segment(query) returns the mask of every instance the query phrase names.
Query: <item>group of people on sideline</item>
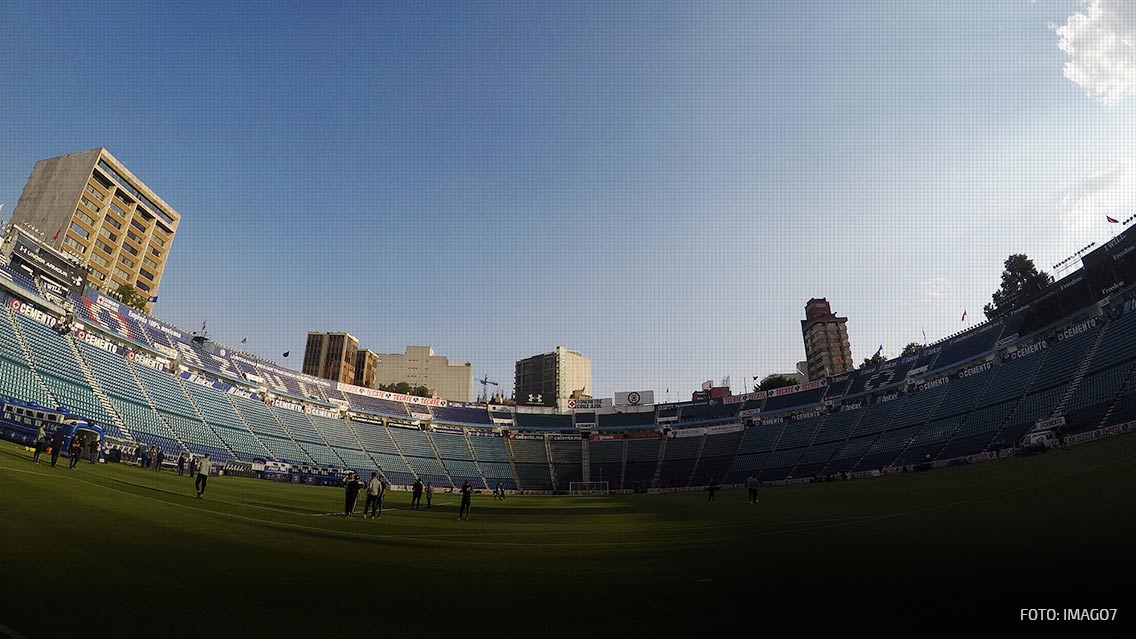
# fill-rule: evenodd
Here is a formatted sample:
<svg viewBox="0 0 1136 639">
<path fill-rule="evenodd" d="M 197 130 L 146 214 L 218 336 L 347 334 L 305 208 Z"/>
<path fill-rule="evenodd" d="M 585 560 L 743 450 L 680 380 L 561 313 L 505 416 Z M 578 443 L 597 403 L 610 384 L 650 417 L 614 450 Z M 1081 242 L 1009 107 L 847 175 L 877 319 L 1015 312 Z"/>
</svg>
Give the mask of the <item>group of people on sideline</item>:
<svg viewBox="0 0 1136 639">
<path fill-rule="evenodd" d="M 365 490 L 366 498 L 364 510 L 364 518 L 381 518 L 384 499 L 391 488 L 391 484 L 384 475 L 372 472 L 369 482 L 363 483 L 354 472 L 348 472 L 344 482 L 345 493 L 344 514 L 347 518 L 352 517 L 356 508 L 359 492 Z M 426 509 L 431 509 L 434 489 L 431 481 L 423 482 L 417 478 L 411 489 L 411 511 L 420 509 L 422 496 L 426 496 Z M 471 505 L 473 488 L 467 479 L 460 488 L 461 498 L 458 519 L 468 519 Z"/>
<path fill-rule="evenodd" d="M 50 451 L 50 466 L 54 468 L 66 447 L 69 460 L 69 469 L 75 469 L 82 457 L 85 451 L 89 453 L 89 463 L 95 463 L 98 458 L 100 447 L 98 436 L 94 433 L 76 434 L 72 436 L 69 444 L 65 446 L 65 440 L 66 436 L 62 427 L 55 428 L 49 438 L 45 426 L 40 425 L 33 443 L 33 463 L 39 463 L 40 458 L 45 451 Z"/>
</svg>

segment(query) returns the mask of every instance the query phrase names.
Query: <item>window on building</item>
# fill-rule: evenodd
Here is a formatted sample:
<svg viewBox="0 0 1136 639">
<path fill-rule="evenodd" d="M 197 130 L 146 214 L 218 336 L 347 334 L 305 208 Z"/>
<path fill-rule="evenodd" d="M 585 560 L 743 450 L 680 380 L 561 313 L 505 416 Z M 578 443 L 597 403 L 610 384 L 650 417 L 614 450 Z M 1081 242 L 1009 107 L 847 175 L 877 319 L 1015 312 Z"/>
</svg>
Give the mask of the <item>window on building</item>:
<svg viewBox="0 0 1136 639">
<path fill-rule="evenodd" d="M 70 237 L 65 237 L 63 243 L 68 246 L 75 250 L 80 254 L 84 254 L 87 248 L 77 241 Z"/>
<path fill-rule="evenodd" d="M 151 290 L 150 286 L 140 280 L 136 281 L 136 286 L 143 291 L 150 292 Z"/>
<path fill-rule="evenodd" d="M 159 246 L 165 247 L 164 246 L 166 242 L 163 238 L 155 234 L 153 238 L 152 239 L 153 242 Z"/>
<path fill-rule="evenodd" d="M 105 268 L 109 268 L 110 264 L 108 260 L 97 253 L 93 253 L 91 257 L 91 261 Z"/>
<path fill-rule="evenodd" d="M 113 269 L 114 274 L 124 280 L 130 280 L 130 274 L 117 267 Z"/>
<path fill-rule="evenodd" d="M 143 263 L 147 266 L 156 269 L 160 267 L 157 262 L 148 256 L 144 256 Z"/>
<path fill-rule="evenodd" d="M 97 213 L 101 210 L 101 207 L 90 199 L 84 196 L 81 199 L 82 204 L 86 206 L 93 211 Z"/>
<path fill-rule="evenodd" d="M 146 226 L 137 219 L 131 219 L 131 226 L 132 226 L 143 233 L 147 232 L 146 231 Z"/>
<path fill-rule="evenodd" d="M 95 226 L 95 220 L 90 216 L 86 214 L 81 210 L 77 208 L 75 216 L 79 219 L 91 226 Z"/>
<path fill-rule="evenodd" d="M 112 242 L 117 242 L 117 235 L 112 232 L 104 226 L 99 229 L 99 234 L 107 238 Z"/>
<path fill-rule="evenodd" d="M 104 201 L 106 196 L 91 184 L 87 184 L 85 188 L 86 192 L 90 194 L 94 197 L 100 201 Z"/>
<path fill-rule="evenodd" d="M 123 243 L 122 246 L 124 250 L 128 252 L 132 255 L 137 256 L 138 254 L 138 250 L 128 244 Z"/>
<path fill-rule="evenodd" d="M 135 234 L 132 230 L 128 229 L 127 232 L 127 237 L 136 242 L 142 244 L 142 238 Z"/>
<path fill-rule="evenodd" d="M 147 279 L 152 281 L 154 280 L 154 276 L 149 272 L 144 269 L 139 269 L 139 274 Z"/>
<path fill-rule="evenodd" d="M 112 226 L 117 230 L 121 230 L 122 226 L 122 223 L 116 220 L 112 216 L 107 216 L 103 219 L 105 219 L 106 223 Z"/>
<path fill-rule="evenodd" d="M 110 204 L 110 208 L 117 213 L 123 217 L 127 217 L 126 211 L 116 202 L 112 201 Z"/>
<path fill-rule="evenodd" d="M 85 238 L 89 238 L 89 231 L 84 229 L 76 223 L 72 223 L 70 227 L 71 230 L 81 237 Z"/>
<path fill-rule="evenodd" d="M 162 255 L 161 251 L 153 247 L 150 247 L 149 252 L 153 255 L 160 258 Z"/>
<path fill-rule="evenodd" d="M 108 254 L 113 254 L 114 250 L 110 245 L 108 245 L 100 240 L 96 240 L 95 246 Z"/>
<path fill-rule="evenodd" d="M 125 265 L 129 268 L 134 268 L 135 262 L 129 258 L 124 255 L 120 255 L 119 261 Z"/>
</svg>

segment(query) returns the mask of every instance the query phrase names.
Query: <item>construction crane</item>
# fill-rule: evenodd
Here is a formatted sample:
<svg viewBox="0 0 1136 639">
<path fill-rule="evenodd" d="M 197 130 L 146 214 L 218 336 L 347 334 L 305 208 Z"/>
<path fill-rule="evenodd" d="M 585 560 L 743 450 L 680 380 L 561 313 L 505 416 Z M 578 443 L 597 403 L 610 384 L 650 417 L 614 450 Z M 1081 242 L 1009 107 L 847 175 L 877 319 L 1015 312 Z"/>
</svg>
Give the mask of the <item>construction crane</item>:
<svg viewBox="0 0 1136 639">
<path fill-rule="evenodd" d="M 487 405 L 489 402 L 489 398 L 487 390 L 488 385 L 498 386 L 497 382 L 489 380 L 487 375 L 482 378 L 482 379 L 477 381 L 483 386 L 483 393 L 482 397 Z"/>
</svg>

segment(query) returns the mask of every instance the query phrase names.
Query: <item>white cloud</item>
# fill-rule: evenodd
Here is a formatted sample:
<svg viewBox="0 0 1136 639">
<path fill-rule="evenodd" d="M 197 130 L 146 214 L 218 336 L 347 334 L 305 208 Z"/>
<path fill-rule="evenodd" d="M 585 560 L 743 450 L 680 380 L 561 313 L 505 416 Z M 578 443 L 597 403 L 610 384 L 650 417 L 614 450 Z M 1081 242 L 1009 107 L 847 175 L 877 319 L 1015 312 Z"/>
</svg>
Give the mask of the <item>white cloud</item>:
<svg viewBox="0 0 1136 639">
<path fill-rule="evenodd" d="M 1136 163 L 1129 158 L 1117 162 L 1107 169 L 1093 174 L 1081 182 L 1066 190 L 1057 203 L 1063 215 L 1063 220 L 1067 231 L 1080 231 L 1094 227 L 1101 228 L 1106 224 L 1105 215 L 1122 220 L 1136 212 Z"/>
<path fill-rule="evenodd" d="M 1064 76 L 1083 88 L 1086 94 L 1104 104 L 1112 104 L 1127 95 L 1136 94 L 1136 3 L 1131 0 L 1083 0 L 1083 12 L 1073 13 L 1064 25 L 1054 29 L 1060 38 L 1058 47 L 1070 57 L 1064 68 Z"/>
<path fill-rule="evenodd" d="M 922 296 L 926 298 L 933 299 L 943 298 L 946 294 L 949 288 L 949 283 L 947 279 L 942 277 L 937 277 L 919 282 L 919 291 Z"/>
</svg>

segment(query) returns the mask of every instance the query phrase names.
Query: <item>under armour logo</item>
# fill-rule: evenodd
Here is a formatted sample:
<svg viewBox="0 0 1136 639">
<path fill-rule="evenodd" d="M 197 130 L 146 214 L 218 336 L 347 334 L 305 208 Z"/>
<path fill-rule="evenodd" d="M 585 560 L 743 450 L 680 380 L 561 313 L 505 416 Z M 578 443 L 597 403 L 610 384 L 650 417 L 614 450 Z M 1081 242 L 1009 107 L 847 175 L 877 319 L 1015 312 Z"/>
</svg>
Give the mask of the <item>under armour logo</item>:
<svg viewBox="0 0 1136 639">
<path fill-rule="evenodd" d="M 533 395 L 529 393 L 528 400 L 530 404 L 538 404 L 543 403 L 543 398 L 542 394 Z"/>
</svg>

